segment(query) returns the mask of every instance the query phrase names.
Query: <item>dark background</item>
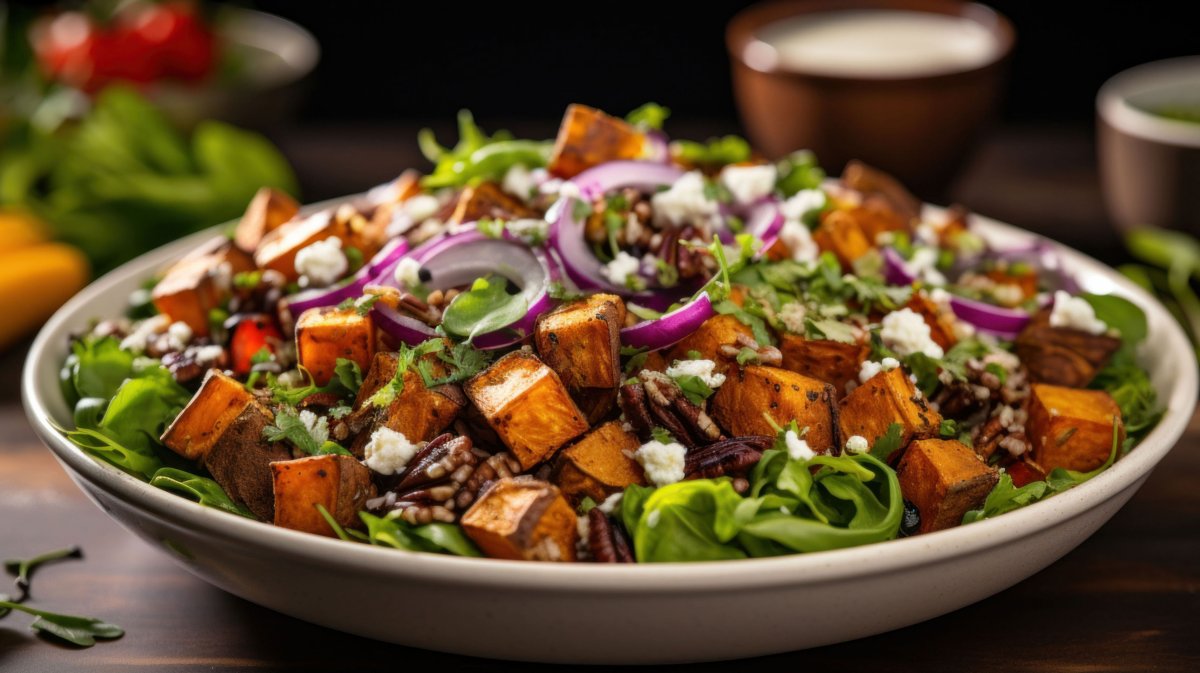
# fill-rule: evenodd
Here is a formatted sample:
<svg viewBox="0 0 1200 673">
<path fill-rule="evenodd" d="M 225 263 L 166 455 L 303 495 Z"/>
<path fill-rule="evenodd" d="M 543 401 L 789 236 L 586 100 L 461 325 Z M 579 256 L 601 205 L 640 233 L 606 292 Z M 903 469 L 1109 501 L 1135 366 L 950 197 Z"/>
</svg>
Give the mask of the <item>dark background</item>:
<svg viewBox="0 0 1200 673">
<path fill-rule="evenodd" d="M 699 3 L 612 0 L 600 3 L 560 3 L 523 7 L 520 3 L 298 2 L 291 0 L 261 0 L 251 5 L 290 18 L 311 30 L 323 45 L 322 59 L 304 115 L 310 120 L 411 118 L 421 120 L 443 118 L 467 106 L 486 127 L 491 120 L 556 118 L 569 102 L 586 102 L 621 114 L 650 99 L 671 107 L 676 118 L 736 121 L 730 87 L 723 26 L 748 1 L 710 0 Z M 1106 78 L 1129 66 L 1162 58 L 1200 53 L 1200 37 L 1190 2 L 995 2 L 989 4 L 1013 21 L 1018 37 L 1002 118 L 1010 122 L 1091 122 L 1095 92 Z"/>
</svg>

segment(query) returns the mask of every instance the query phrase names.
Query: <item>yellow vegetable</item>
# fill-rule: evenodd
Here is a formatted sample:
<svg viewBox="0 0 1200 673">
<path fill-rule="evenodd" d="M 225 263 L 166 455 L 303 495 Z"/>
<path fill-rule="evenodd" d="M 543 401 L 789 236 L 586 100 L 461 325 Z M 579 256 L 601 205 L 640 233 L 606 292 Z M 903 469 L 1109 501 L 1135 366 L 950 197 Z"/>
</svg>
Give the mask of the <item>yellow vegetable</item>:
<svg viewBox="0 0 1200 673">
<path fill-rule="evenodd" d="M 0 349 L 7 347 L 43 323 L 58 308 L 86 284 L 90 272 L 88 262 L 82 253 L 74 247 L 59 243 L 36 243 L 13 250 L 0 250 L 0 304 L 5 310 L 4 320 L 0 320 Z"/>
<path fill-rule="evenodd" d="M 45 225 L 40 221 L 28 214 L 17 211 L 0 211 L 0 255 L 25 247 L 46 241 L 48 237 Z"/>
</svg>

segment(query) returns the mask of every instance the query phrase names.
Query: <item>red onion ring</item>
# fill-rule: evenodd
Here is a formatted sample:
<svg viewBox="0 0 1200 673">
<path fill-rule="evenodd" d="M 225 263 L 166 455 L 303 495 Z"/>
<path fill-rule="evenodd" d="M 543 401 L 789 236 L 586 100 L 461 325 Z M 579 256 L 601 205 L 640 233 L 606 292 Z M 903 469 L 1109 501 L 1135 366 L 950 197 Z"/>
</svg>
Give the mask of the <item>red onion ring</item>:
<svg viewBox="0 0 1200 673">
<path fill-rule="evenodd" d="M 711 300 L 707 292 L 703 292 L 686 304 L 656 319 L 642 322 L 630 327 L 623 328 L 620 333 L 622 343 L 628 346 L 653 350 L 662 348 L 678 342 L 699 328 L 702 323 L 715 314 Z"/>
<path fill-rule="evenodd" d="M 952 310 L 958 318 L 972 325 L 978 330 L 1009 340 L 1015 339 L 1017 335 L 1031 320 L 1030 314 L 1025 310 L 998 306 L 984 302 L 963 297 L 952 295 L 949 302 Z"/>
<path fill-rule="evenodd" d="M 404 256 L 409 247 L 406 240 L 399 238 L 388 242 L 378 253 L 350 278 L 327 288 L 319 288 L 308 290 L 289 296 L 285 300 L 292 315 L 297 317 L 309 309 L 336 305 L 347 299 L 356 299 L 362 295 L 365 287 L 375 279 L 383 268 L 393 265 Z"/>
<path fill-rule="evenodd" d="M 670 165 L 672 161 L 668 138 L 665 133 L 659 130 L 649 130 L 644 133 L 645 140 L 643 152 L 645 161 L 667 164 Z"/>
<path fill-rule="evenodd" d="M 593 167 L 584 171 L 570 180 L 578 189 L 583 198 L 593 201 L 613 189 L 628 187 L 649 190 L 671 185 L 683 175 L 684 171 L 674 165 L 658 163 L 651 161 L 610 161 Z"/>
</svg>

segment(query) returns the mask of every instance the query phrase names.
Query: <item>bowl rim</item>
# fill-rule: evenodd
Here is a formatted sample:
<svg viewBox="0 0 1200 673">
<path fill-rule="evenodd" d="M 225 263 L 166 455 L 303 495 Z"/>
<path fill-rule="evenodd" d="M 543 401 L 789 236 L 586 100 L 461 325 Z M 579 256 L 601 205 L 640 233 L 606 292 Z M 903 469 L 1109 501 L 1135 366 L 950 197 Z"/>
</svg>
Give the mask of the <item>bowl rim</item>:
<svg viewBox="0 0 1200 673">
<path fill-rule="evenodd" d="M 729 22 L 726 29 L 726 44 L 730 57 L 736 64 L 758 73 L 804 79 L 826 84 L 851 83 L 881 86 L 933 82 L 942 83 L 974 77 L 981 73 L 999 68 L 1010 59 L 1016 43 L 1016 32 L 1010 20 L 994 9 L 981 3 L 955 0 L 765 0 L 739 11 Z M 769 24 L 804 14 L 858 9 L 900 10 L 956 16 L 973 21 L 988 30 L 997 41 L 997 48 L 987 60 L 973 67 L 898 76 L 875 76 L 825 73 L 787 67 L 777 61 L 769 63 L 764 59 L 747 58 L 747 52 L 764 43 L 757 38 L 758 31 Z"/>
<path fill-rule="evenodd" d="M 56 380 L 70 328 L 92 318 L 91 303 L 116 287 L 142 278 L 216 233 L 218 226 L 153 250 L 97 279 L 63 306 L 44 326 L 32 344 L 23 369 L 21 388 L 26 414 L 35 431 L 76 481 L 82 480 L 148 515 L 201 534 L 314 564 L 337 565 L 380 576 L 493 588 L 572 591 L 578 594 L 653 591 L 660 594 L 744 590 L 852 579 L 924 564 L 934 564 L 982 552 L 1084 515 L 1091 507 L 1139 485 L 1185 431 L 1196 405 L 1198 372 L 1190 343 L 1165 308 L 1144 290 L 1101 262 L 1056 242 L 1051 242 L 1072 271 L 1089 273 L 1102 288 L 1132 298 L 1148 315 L 1155 341 L 1143 344 L 1178 355 L 1188 366 L 1174 367 L 1175 379 L 1162 388 L 1165 416 L 1141 444 L 1109 469 L 1080 486 L 1002 516 L 930 534 L 837 550 L 766 558 L 686 563 L 639 564 L 620 567 L 597 564 L 561 564 L 447 556 L 357 544 L 279 527 L 219 511 L 159 489 L 84 454 L 56 430 L 51 419 L 49 396 L 61 394 Z M 999 237 L 1016 240 L 1049 239 L 975 214 L 972 225 L 981 227 L 985 238 Z M 336 199 L 308 207 L 316 209 L 347 200 Z M 927 206 L 935 215 L 943 209 Z"/>
<path fill-rule="evenodd" d="M 274 31 L 276 39 L 286 39 L 296 47 L 298 59 L 285 61 L 287 69 L 274 77 L 260 81 L 234 82 L 235 86 L 253 89 L 271 89 L 284 88 L 309 76 L 315 71 L 321 60 L 321 46 L 315 35 L 303 25 L 280 15 L 260 10 L 231 5 L 221 7 L 217 15 L 216 29 L 218 37 L 237 46 L 263 48 L 260 34 L 263 29 Z M 251 40 L 241 39 L 251 35 Z"/>
<path fill-rule="evenodd" d="M 1096 108 L 1099 118 L 1118 131 L 1140 138 L 1168 145 L 1200 148 L 1200 123 L 1171 119 L 1154 114 L 1130 104 L 1131 97 L 1149 90 L 1167 88 L 1182 79 L 1200 83 L 1200 56 L 1184 56 L 1145 63 L 1123 70 L 1106 81 L 1097 92 Z"/>
</svg>

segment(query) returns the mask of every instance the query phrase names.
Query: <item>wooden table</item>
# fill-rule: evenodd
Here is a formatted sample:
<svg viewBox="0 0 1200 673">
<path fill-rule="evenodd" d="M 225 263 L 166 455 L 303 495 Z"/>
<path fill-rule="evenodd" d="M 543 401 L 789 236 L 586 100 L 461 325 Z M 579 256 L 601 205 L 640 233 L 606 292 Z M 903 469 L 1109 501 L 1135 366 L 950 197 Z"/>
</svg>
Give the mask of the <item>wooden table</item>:
<svg viewBox="0 0 1200 673">
<path fill-rule="evenodd" d="M 112 522 L 76 489 L 27 426 L 16 392 L 21 348 L 0 355 L 0 557 L 24 556 L 77 543 L 85 549 L 86 559 L 46 569 L 35 582 L 35 600 L 44 607 L 99 616 L 124 626 L 127 636 L 81 652 L 32 637 L 18 614 L 0 621 L 0 671 L 25 671 L 402 670 L 530 668 L 392 646 L 316 627 L 250 604 L 205 584 Z M 707 666 L 716 669 L 911 671 L 1200 671 L 1200 415 L 1180 443 L 1123 511 L 1086 543 L 1040 574 L 994 597 L 941 618 L 874 638 L 749 662 Z M 981 212 L 1051 234 L 1102 257 L 1113 257 L 1118 242 L 1107 228 L 1092 167 L 1090 135 L 1080 129 L 1010 129 L 990 141 L 954 192 L 956 197 Z M 284 146 L 302 159 L 301 174 L 321 157 L 324 170 L 360 185 L 384 178 L 411 158 L 410 135 L 398 133 L 394 152 L 371 141 L 371 132 L 330 130 L 291 138 Z M 350 186 L 336 183 L 323 187 L 332 194 Z M 321 149 L 341 147 L 335 155 Z"/>
</svg>

